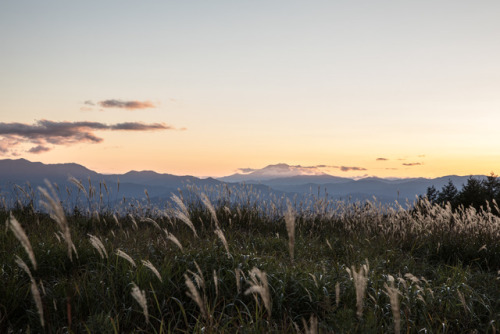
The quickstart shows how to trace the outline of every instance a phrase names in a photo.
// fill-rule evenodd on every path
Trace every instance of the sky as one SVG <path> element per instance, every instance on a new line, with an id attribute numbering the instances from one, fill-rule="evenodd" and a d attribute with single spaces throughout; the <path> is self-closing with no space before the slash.
<path id="1" fill-rule="evenodd" d="M 471 1 L 456 0 L 388 1 L 259 1 L 147 1 L 107 0 L 65 1 L 0 1 L 0 159 L 25 159 L 47 163 L 75 162 L 102 173 L 122 173 L 131 170 L 149 170 L 180 175 L 222 176 L 279 163 L 301 166 L 320 166 L 324 172 L 339 176 L 422 177 L 500 173 L 500 0 Z M 345 170 L 328 166 L 348 166 Z"/>

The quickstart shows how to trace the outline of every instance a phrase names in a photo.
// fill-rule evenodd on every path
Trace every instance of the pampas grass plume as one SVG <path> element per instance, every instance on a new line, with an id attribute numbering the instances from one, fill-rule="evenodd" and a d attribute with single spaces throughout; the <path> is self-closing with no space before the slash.
<path id="1" fill-rule="evenodd" d="M 11 213 L 8 222 L 11 230 L 19 241 L 26 252 L 35 270 L 37 269 L 37 264 L 35 256 L 29 239 L 26 234 L 21 225 Z"/>

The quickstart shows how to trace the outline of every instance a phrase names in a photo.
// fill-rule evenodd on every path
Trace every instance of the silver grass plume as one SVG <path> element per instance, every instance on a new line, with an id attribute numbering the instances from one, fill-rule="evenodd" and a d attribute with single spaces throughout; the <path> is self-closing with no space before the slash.
<path id="1" fill-rule="evenodd" d="M 362 265 L 357 272 L 355 266 L 352 266 L 351 269 L 347 268 L 346 269 L 354 283 L 356 294 L 357 316 L 361 319 L 363 313 L 364 301 L 365 294 L 368 280 L 367 275 L 370 268 L 366 265 Z"/>
<path id="2" fill-rule="evenodd" d="M 190 218 L 190 216 L 189 212 L 187 208 L 183 202 L 177 195 L 173 194 L 171 197 L 171 198 L 177 205 L 179 209 L 186 217 Z"/>
<path id="3" fill-rule="evenodd" d="M 32 275 L 31 272 L 26 264 L 21 258 L 16 255 L 16 259 L 15 261 L 19 267 L 25 271 L 28 275 L 30 279 L 31 283 L 31 291 L 38 311 L 39 317 L 42 327 L 44 327 L 44 318 L 43 307 L 39 290 L 35 280 Z"/>
<path id="4" fill-rule="evenodd" d="M 161 230 L 161 228 L 158 223 L 154 220 L 148 217 L 141 219 L 142 222 L 148 222 L 152 224 L 156 229 Z"/>
<path id="5" fill-rule="evenodd" d="M 217 229 L 213 232 L 216 234 L 223 244 L 225 249 L 229 259 L 231 256 L 228 245 L 227 241 L 223 232 L 221 229 Z"/>
<path id="6" fill-rule="evenodd" d="M 201 298 L 198 290 L 193 282 L 186 273 L 185 275 L 184 273 L 185 283 L 188 289 L 188 291 L 186 291 L 186 295 L 192 299 L 198 306 L 203 317 L 207 320 L 208 320 L 208 313 L 207 313 L 205 305 Z"/>
<path id="7" fill-rule="evenodd" d="M 394 320 L 394 330 L 395 334 L 399 334 L 400 332 L 400 325 L 401 321 L 400 310 L 399 295 L 400 293 L 398 289 L 394 287 L 394 279 L 393 279 L 391 280 L 390 281 L 390 285 L 387 285 L 387 283 L 384 283 L 384 287 L 386 291 L 386 293 L 389 297 Z"/>
<path id="8" fill-rule="evenodd" d="M 132 214 L 130 214 L 128 215 L 132 222 L 135 230 L 138 230 L 138 226 L 136 221 Z"/>
<path id="9" fill-rule="evenodd" d="M 69 176 L 69 181 L 76 185 L 78 189 L 84 193 L 86 197 L 88 196 L 87 192 L 85 188 L 81 182 L 77 179 L 76 178 L 71 176 L 70 178 Z"/>
<path id="10" fill-rule="evenodd" d="M 96 236 L 89 234 L 88 233 L 90 243 L 98 252 L 102 259 L 107 258 L 108 258 L 108 254 L 104 245 L 100 239 Z"/>
<path id="11" fill-rule="evenodd" d="M 177 210 L 175 211 L 174 212 L 174 216 L 186 224 L 193 232 L 196 238 L 197 237 L 198 237 L 196 230 L 194 226 L 189 217 L 185 215 L 182 211 Z"/>
<path id="12" fill-rule="evenodd" d="M 37 264 L 36 260 L 30 241 L 22 227 L 15 217 L 10 212 L 10 218 L 8 219 L 8 223 L 12 232 L 13 232 L 15 236 L 19 241 L 26 252 L 35 270 L 37 269 Z"/>
<path id="13" fill-rule="evenodd" d="M 126 260 L 134 267 L 136 267 L 136 264 L 134 260 L 126 253 L 120 249 L 117 249 L 116 251 L 116 255 Z"/>
<path id="14" fill-rule="evenodd" d="M 166 235 L 166 238 L 171 241 L 182 251 L 183 251 L 183 249 L 182 245 L 175 235 L 174 235 L 167 230 L 168 229 L 163 229 Z"/>
<path id="15" fill-rule="evenodd" d="M 216 229 L 220 229 L 218 220 L 216 214 L 215 208 L 214 208 L 206 194 L 202 193 L 201 192 L 200 197 L 203 203 L 206 207 L 210 213 L 211 216 L 215 224 Z"/>
<path id="16" fill-rule="evenodd" d="M 52 195 L 44 188 L 38 187 L 39 191 L 43 194 L 44 200 L 41 200 L 41 205 L 45 207 L 49 212 L 51 217 L 58 225 L 62 234 L 63 238 L 67 245 L 68 256 L 72 262 L 72 251 L 78 256 L 76 249 L 72 241 L 69 226 L 60 201 L 58 197 L 56 192 L 49 181 L 45 180 L 45 182 L 50 190 Z"/>
<path id="17" fill-rule="evenodd" d="M 269 317 L 271 317 L 272 303 L 269 288 L 267 277 L 266 273 L 255 267 L 249 272 L 250 280 L 246 280 L 251 286 L 245 291 L 245 295 L 252 294 L 256 295 L 260 295 L 261 298 L 268 313 Z"/>
<path id="18" fill-rule="evenodd" d="M 295 214 L 292 207 L 291 203 L 287 200 L 287 210 L 285 214 L 285 219 L 286 227 L 288 235 L 289 243 L 288 241 L 289 247 L 289 251 L 292 262 L 294 260 L 294 256 L 295 234 Z"/>
<path id="19" fill-rule="evenodd" d="M 136 300 L 141 307 L 147 323 L 149 323 L 149 316 L 147 302 L 146 296 L 144 290 L 140 290 L 138 286 L 134 283 L 132 283 L 132 289 L 131 293 L 132 297 Z"/>
<path id="20" fill-rule="evenodd" d="M 303 317 L 302 320 L 305 334 L 314 334 L 318 333 L 318 319 L 312 314 L 311 314 L 309 322 L 309 327 L 305 319 Z"/>
<path id="21" fill-rule="evenodd" d="M 159 272 L 153 264 L 148 260 L 141 260 L 142 264 L 151 270 L 160 281 L 163 282 L 162 278 Z"/>
<path id="22" fill-rule="evenodd" d="M 340 302 L 340 284 L 338 281 L 335 286 L 336 303 L 337 308 L 338 307 Z"/>

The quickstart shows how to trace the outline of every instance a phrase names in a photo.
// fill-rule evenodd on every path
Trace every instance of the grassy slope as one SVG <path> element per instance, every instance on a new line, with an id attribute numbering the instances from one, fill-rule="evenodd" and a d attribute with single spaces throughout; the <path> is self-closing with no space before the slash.
<path id="1" fill-rule="evenodd" d="M 426 206 L 415 212 L 404 210 L 383 213 L 380 208 L 352 204 L 341 208 L 317 200 L 312 211 L 296 205 L 295 261 L 290 259 L 287 231 L 284 218 L 273 206 L 250 203 L 240 206 L 216 205 L 216 215 L 229 247 L 229 256 L 220 238 L 214 233 L 215 223 L 207 207 L 198 201 L 189 206 L 189 213 L 199 237 L 195 237 L 190 229 L 169 210 L 169 218 L 156 212 L 132 212 L 137 228 L 129 216 L 122 215 L 116 223 L 111 214 L 102 213 L 92 218 L 85 215 L 67 217 L 78 257 L 70 261 L 64 239 L 56 236 L 60 229 L 49 216 L 23 209 L 12 212 L 27 233 L 38 263 L 35 271 L 20 243 L 7 227 L 0 230 L 0 321 L 0 332 L 23 330 L 37 332 L 200 332 L 291 332 L 308 330 L 312 319 L 312 329 L 322 332 L 369 333 L 389 333 L 395 330 L 394 315 L 385 285 L 394 277 L 394 286 L 399 290 L 401 332 L 453 333 L 477 331 L 493 333 L 500 319 L 500 282 L 497 278 L 500 265 L 499 219 L 487 212 L 480 213 L 469 211 L 453 215 L 443 208 Z M 273 309 L 266 310 L 261 295 L 244 292 L 252 285 L 249 273 L 255 266 L 266 273 Z M 31 289 L 30 277 L 14 262 L 18 254 L 29 266 L 41 294 L 45 325 L 42 329 Z M 362 315 L 357 317 L 356 287 L 348 270 L 363 273 L 362 264 L 367 270 L 367 287 L 362 299 Z M 186 275 L 195 282 L 198 277 L 198 291 L 207 315 L 203 316 L 198 304 L 187 294 Z M 147 322 L 142 308 L 131 294 L 134 283 L 145 293 L 149 317 Z M 89 234 L 99 236 L 109 256 L 102 258 L 89 241 Z M 119 248 L 133 258 L 137 267 L 115 254 Z M 160 273 L 162 281 L 140 261 L 149 260 Z M 163 229 L 176 236 L 183 247 L 181 251 L 167 236 Z M 0 220 L 7 221 L 10 214 L 5 210 L 0 213 Z M 147 216 L 151 217 L 159 226 L 150 221 L 140 221 Z"/>

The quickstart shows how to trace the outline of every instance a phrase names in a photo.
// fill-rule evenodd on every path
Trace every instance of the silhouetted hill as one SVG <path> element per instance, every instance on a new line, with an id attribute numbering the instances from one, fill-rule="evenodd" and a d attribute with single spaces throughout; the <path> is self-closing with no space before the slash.
<path id="1" fill-rule="evenodd" d="M 25 186 L 28 182 L 34 190 L 39 186 L 45 187 L 45 179 L 56 184 L 65 197 L 68 188 L 73 195 L 78 192 L 76 187 L 68 178 L 73 177 L 82 182 L 83 186 L 88 190 L 90 178 L 91 185 L 105 193 L 104 184 L 106 184 L 107 192 L 114 198 L 118 200 L 124 197 L 131 198 L 144 198 L 146 188 L 150 198 L 160 197 L 170 198 L 172 192 L 176 192 L 191 184 L 199 187 L 219 185 L 223 183 L 213 179 L 201 179 L 191 176 L 178 176 L 167 174 L 161 174 L 151 171 L 133 171 L 123 174 L 117 174 L 111 175 L 98 173 L 80 165 L 72 163 L 62 164 L 45 164 L 38 162 L 33 162 L 23 159 L 13 160 L 0 160 L 0 188 L 4 197 L 13 196 L 14 185 Z"/>
<path id="2" fill-rule="evenodd" d="M 15 160 L 7 159 L 4 160 L 0 160 L 0 182 L 3 183 L 9 182 L 18 183 L 18 182 L 25 183 L 26 181 L 33 182 L 43 181 L 44 178 L 50 179 L 53 182 L 57 182 L 62 180 L 66 180 L 70 176 L 83 179 L 87 179 L 89 177 L 92 179 L 97 179 L 101 175 L 85 167 L 74 163 L 54 164 L 45 164 L 38 162 L 31 162 L 25 159 L 19 159 Z"/>

